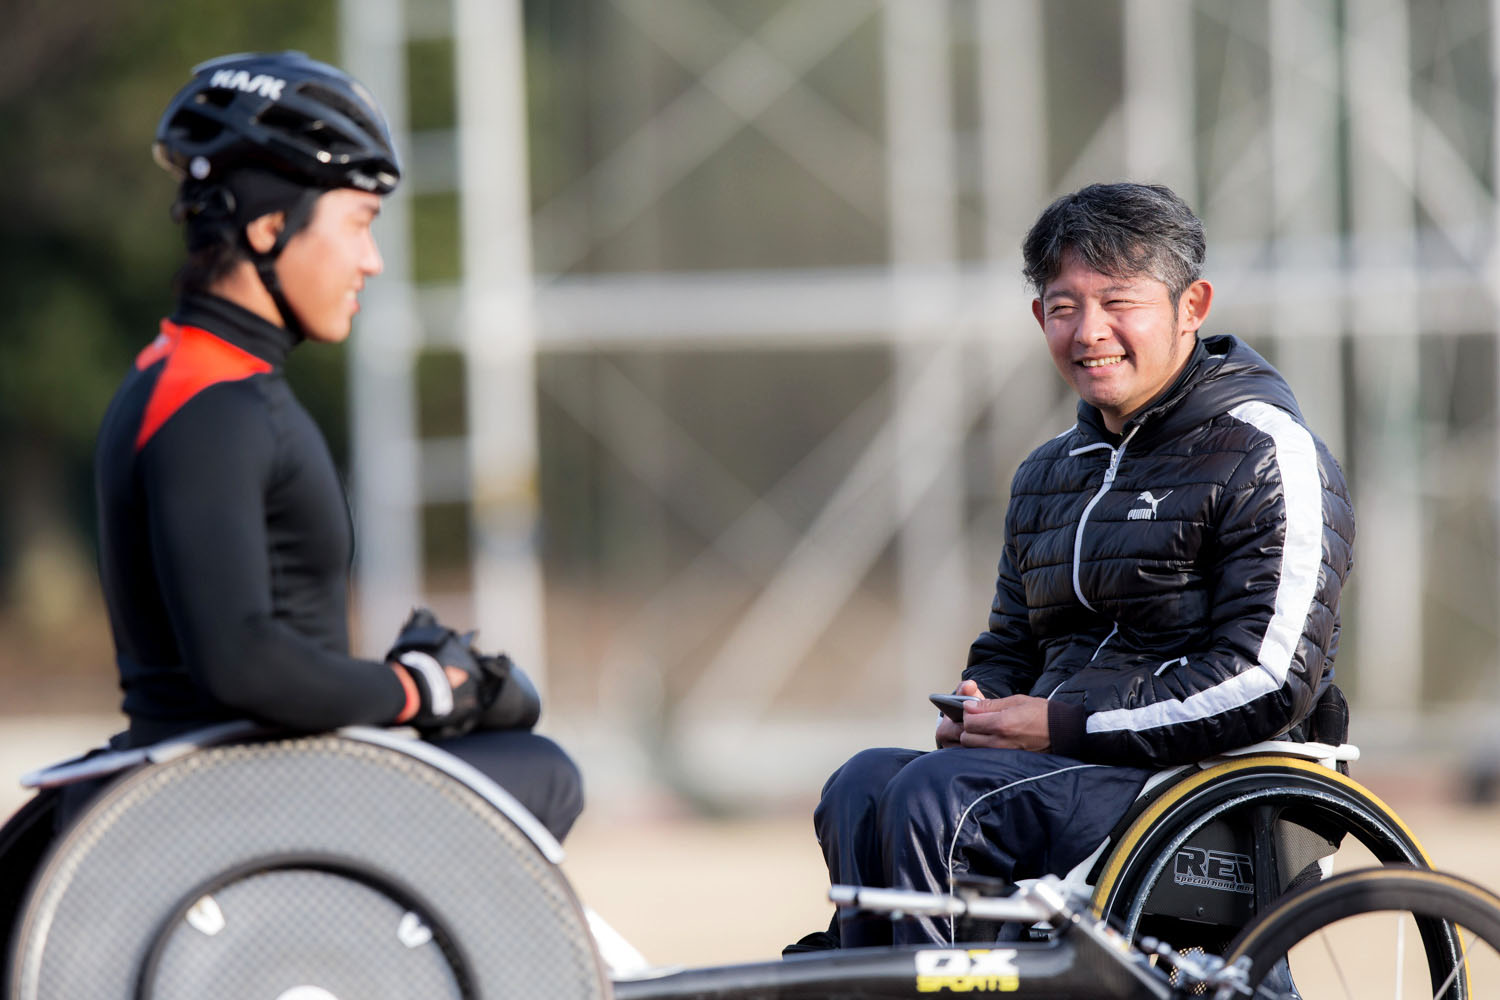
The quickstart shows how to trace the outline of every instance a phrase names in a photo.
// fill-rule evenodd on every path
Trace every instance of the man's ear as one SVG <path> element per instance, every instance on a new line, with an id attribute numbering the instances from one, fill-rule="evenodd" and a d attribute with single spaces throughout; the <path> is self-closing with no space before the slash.
<path id="1" fill-rule="evenodd" d="M 1044 332 L 1046 331 L 1044 305 L 1040 297 L 1034 297 L 1031 304 L 1032 312 L 1035 319 Z"/>
<path id="2" fill-rule="evenodd" d="M 1179 328 L 1185 331 L 1196 332 L 1206 320 L 1210 310 L 1213 296 L 1213 286 L 1206 280 L 1201 279 L 1192 283 L 1184 293 L 1180 301 L 1178 310 Z"/>
<path id="3" fill-rule="evenodd" d="M 278 211 L 259 216 L 246 226 L 246 236 L 250 246 L 258 253 L 267 253 L 273 248 L 285 225 L 285 212 Z"/>

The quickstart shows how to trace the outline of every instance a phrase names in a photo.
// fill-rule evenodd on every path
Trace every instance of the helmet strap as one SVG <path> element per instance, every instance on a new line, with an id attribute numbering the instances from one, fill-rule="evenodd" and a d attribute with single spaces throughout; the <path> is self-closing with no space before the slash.
<path id="1" fill-rule="evenodd" d="M 263 286 L 270 296 L 282 319 L 283 326 L 299 340 L 306 339 L 306 329 L 284 293 L 275 265 L 290 239 L 305 227 L 310 219 L 316 199 L 324 192 L 316 188 L 307 188 L 300 192 L 293 203 L 284 212 L 284 222 L 275 242 L 268 251 L 260 252 L 249 246 L 241 228 L 241 238 Z"/>

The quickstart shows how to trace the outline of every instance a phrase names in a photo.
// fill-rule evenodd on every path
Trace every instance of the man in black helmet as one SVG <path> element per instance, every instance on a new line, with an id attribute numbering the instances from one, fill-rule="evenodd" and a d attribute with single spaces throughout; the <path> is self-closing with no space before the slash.
<path id="1" fill-rule="evenodd" d="M 364 283 L 383 269 L 371 226 L 401 172 L 381 110 L 361 85 L 333 67 L 292 52 L 229 56 L 203 64 L 169 106 L 158 128 L 154 155 L 182 181 L 173 216 L 184 224 L 189 258 L 178 276 L 179 302 L 116 393 L 100 429 L 95 462 L 100 534 L 100 568 L 130 727 L 120 743 L 141 746 L 219 721 L 246 718 L 290 730 L 317 731 L 348 724 L 413 725 L 508 789 L 561 839 L 583 805 L 578 770 L 559 746 L 529 731 L 537 709 L 523 675 L 503 657 L 484 657 L 425 613 L 413 614 L 384 661 L 355 659 L 348 650 L 346 595 L 352 535 L 346 498 L 324 440 L 282 376 L 286 357 L 304 340 L 335 344 L 348 337 Z"/>

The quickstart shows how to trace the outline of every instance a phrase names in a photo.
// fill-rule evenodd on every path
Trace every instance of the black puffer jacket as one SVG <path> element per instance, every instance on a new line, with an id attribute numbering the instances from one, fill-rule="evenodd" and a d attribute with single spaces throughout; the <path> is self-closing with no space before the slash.
<path id="1" fill-rule="evenodd" d="M 1189 762 L 1285 733 L 1307 715 L 1331 675 L 1339 631 L 1338 596 L 1351 568 L 1354 518 L 1341 471 L 1325 446 L 1306 428 L 1288 384 L 1262 357 L 1231 336 L 1202 339 L 1180 378 L 1115 436 L 1105 429 L 1097 409 L 1080 403 L 1078 425 L 1034 451 L 1019 467 L 1012 485 L 1005 544 L 988 630 L 974 642 L 965 673 L 989 696 L 1017 693 L 1048 697 L 1052 751 L 1083 760 L 1136 765 Z"/>

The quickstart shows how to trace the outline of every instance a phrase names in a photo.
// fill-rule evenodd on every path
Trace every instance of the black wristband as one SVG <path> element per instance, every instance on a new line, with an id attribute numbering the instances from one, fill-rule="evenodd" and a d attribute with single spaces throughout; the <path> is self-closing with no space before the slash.
<path id="1" fill-rule="evenodd" d="M 1079 759 L 1083 758 L 1088 712 L 1083 706 L 1050 699 L 1047 706 L 1050 752 L 1058 755 Z"/>

